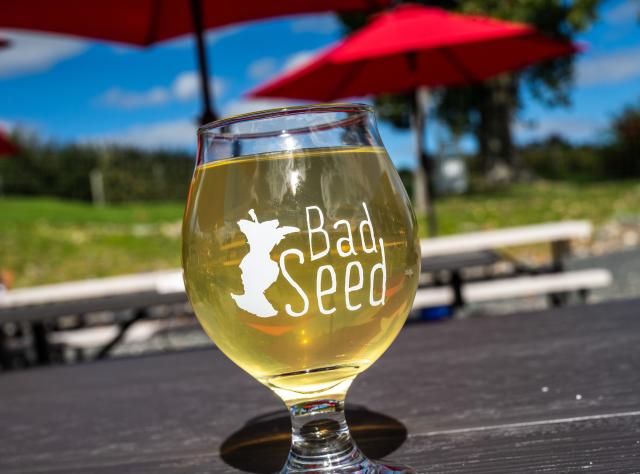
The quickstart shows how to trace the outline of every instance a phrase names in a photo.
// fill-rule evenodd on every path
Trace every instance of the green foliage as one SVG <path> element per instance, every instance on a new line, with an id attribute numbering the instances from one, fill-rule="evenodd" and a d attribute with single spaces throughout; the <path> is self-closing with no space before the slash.
<path id="1" fill-rule="evenodd" d="M 612 176 L 619 177 L 640 176 L 640 101 L 633 105 L 628 107 L 615 117 L 612 123 L 610 132 L 611 136 L 611 142 L 607 150 L 607 166 L 609 171 Z"/>
<path id="2" fill-rule="evenodd" d="M 90 190 L 87 176 L 90 170 L 95 167 L 96 161 L 95 153 L 80 153 L 83 159 L 76 159 L 79 149 L 73 145 L 62 148 L 58 148 L 51 144 L 39 144 L 34 137 L 24 137 L 16 136 L 15 141 L 20 145 L 21 155 L 0 160 L 0 177 L 2 184 L 2 193 L 7 194 L 38 195 L 42 194 L 57 195 L 73 199 L 90 200 Z"/>
<path id="3" fill-rule="evenodd" d="M 116 148 L 108 151 L 106 157 L 100 163 L 100 168 L 104 174 L 106 197 L 109 202 L 151 201 L 185 201 L 189 183 L 194 168 L 193 157 L 184 154 L 162 151 L 150 152 L 137 149 L 124 149 Z"/>
<path id="4" fill-rule="evenodd" d="M 640 100 L 634 105 L 630 105 L 613 118 L 609 128 L 608 138 L 602 144 L 580 145 L 573 145 L 557 137 L 551 137 L 546 140 L 528 145 L 520 149 L 519 154 L 523 165 L 537 176 L 549 179 L 571 180 L 577 181 L 604 179 L 618 179 L 640 177 Z"/>
<path id="5" fill-rule="evenodd" d="M 514 115 L 521 106 L 521 95 L 523 87 L 527 88 L 532 96 L 546 106 L 565 106 L 569 104 L 570 89 L 573 85 L 574 57 L 568 56 L 536 64 L 522 71 L 504 75 L 511 80 L 497 78 L 482 84 L 442 90 L 437 107 L 439 118 L 445 122 L 455 134 L 472 133 L 478 138 L 481 154 L 485 163 L 484 169 L 488 168 L 492 160 L 499 159 L 511 162 L 510 125 Z M 491 0 L 465 0 L 458 3 L 458 10 L 467 13 L 488 15 L 507 20 L 528 23 L 549 36 L 570 41 L 579 33 L 584 30 L 596 19 L 599 0 L 578 0 L 571 2 L 559 0 L 525 0 L 513 1 Z M 495 152 L 488 146 L 490 142 L 501 144 Z M 509 96 L 508 100 L 503 99 L 505 95 Z"/>
<path id="6" fill-rule="evenodd" d="M 596 19 L 599 0 L 577 0 L 570 2 L 559 0 L 521 0 L 515 1 L 493 0 L 463 0 L 458 3 L 458 10 L 464 13 L 487 15 L 506 20 L 526 23 L 534 26 L 540 31 L 552 37 L 561 39 L 570 40 L 583 31 Z M 521 82 L 529 87 L 533 95 L 547 105 L 565 105 L 569 103 L 569 92 L 572 84 L 573 66 L 574 58 L 570 56 L 532 66 L 521 73 Z"/>
<path id="7" fill-rule="evenodd" d="M 42 143 L 34 137 L 17 134 L 15 140 L 21 148 L 21 155 L 0 161 L 0 190 L 4 195 L 55 196 L 61 198 L 88 201 L 92 199 L 90 179 L 90 173 L 96 169 L 102 173 L 107 202 L 115 203 L 137 201 L 181 201 L 185 199 L 189 181 L 193 171 L 193 158 L 185 153 L 165 151 L 149 151 L 126 147 L 98 147 L 90 145 Z"/>
<path id="8" fill-rule="evenodd" d="M 519 153 L 520 159 L 524 167 L 532 172 L 538 177 L 555 180 L 585 181 L 609 178 L 605 151 L 602 146 L 590 145 L 583 145 L 575 146 L 555 135 L 544 141 L 532 143 L 520 149 Z"/>

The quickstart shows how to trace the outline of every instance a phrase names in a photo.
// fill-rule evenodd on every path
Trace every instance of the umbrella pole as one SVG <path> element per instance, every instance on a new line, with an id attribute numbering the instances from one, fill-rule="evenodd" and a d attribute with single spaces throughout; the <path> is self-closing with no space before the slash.
<path id="1" fill-rule="evenodd" d="M 201 125 L 216 120 L 217 116 L 212 106 L 212 93 L 210 89 L 209 78 L 209 71 L 207 61 L 206 51 L 204 41 L 204 36 L 202 16 L 202 9 L 201 0 L 191 0 L 191 7 L 195 38 L 197 49 L 198 60 L 201 84 L 201 88 L 203 105 L 203 111 L 199 119 Z"/>
<path id="2" fill-rule="evenodd" d="M 430 160 L 426 150 L 425 135 L 426 118 L 420 94 L 420 90 L 418 88 L 413 92 L 412 103 L 414 133 L 416 134 L 416 140 L 418 161 L 418 165 L 422 170 L 424 174 L 423 188 L 427 221 L 427 225 L 428 235 L 432 237 L 437 235 L 437 221 L 435 211 L 435 194 L 433 191 L 432 168 Z M 420 192 L 420 190 L 415 190 L 414 193 Z"/>

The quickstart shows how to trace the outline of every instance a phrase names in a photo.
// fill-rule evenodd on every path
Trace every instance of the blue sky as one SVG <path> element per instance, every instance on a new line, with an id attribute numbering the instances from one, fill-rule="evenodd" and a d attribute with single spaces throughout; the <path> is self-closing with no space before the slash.
<path id="1" fill-rule="evenodd" d="M 191 38 L 182 38 L 146 49 L 88 42 L 74 38 L 0 30 L 0 36 L 12 39 L 12 48 L 0 50 L 0 125 L 10 129 L 17 126 L 36 132 L 44 138 L 59 141 L 120 142 L 149 147 L 193 148 L 195 119 L 200 110 L 194 46 Z M 596 140 L 605 135 L 607 121 L 626 104 L 640 100 L 640 25 L 637 20 L 640 1 L 606 1 L 601 10 L 600 20 L 579 39 L 589 45 L 588 51 L 579 58 L 571 108 L 546 109 L 527 96 L 515 128 L 517 141 L 522 142 L 557 132 L 574 141 Z M 224 115 L 278 106 L 279 102 L 247 100 L 242 95 L 251 88 L 285 69 L 296 65 L 341 37 L 340 25 L 331 14 L 287 18 L 225 28 L 208 34 L 207 43 L 219 111 Z M 397 166 L 414 166 L 413 141 L 410 133 L 397 131 L 381 123 L 383 138 Z M 433 150 L 451 143 L 446 131 L 432 119 L 429 126 L 428 145 Z M 473 149 L 474 141 L 468 136 L 458 145 L 465 150 Z"/>

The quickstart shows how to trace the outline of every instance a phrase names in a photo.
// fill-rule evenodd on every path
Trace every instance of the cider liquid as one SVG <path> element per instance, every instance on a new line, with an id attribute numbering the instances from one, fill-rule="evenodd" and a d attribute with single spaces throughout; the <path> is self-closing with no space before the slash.
<path id="1" fill-rule="evenodd" d="M 419 245 L 415 220 L 404 187 L 383 148 L 328 148 L 256 155 L 202 165 L 196 169 L 190 191 L 183 229 L 183 260 L 186 288 L 197 317 L 208 335 L 231 360 L 291 403 L 345 392 L 354 377 L 367 368 L 388 348 L 399 332 L 411 307 L 419 276 Z M 245 291 L 240 264 L 249 252 L 247 237 L 240 229 L 239 220 L 251 220 L 250 209 L 260 222 L 278 219 L 279 226 L 295 227 L 300 231 L 288 233 L 271 249 L 271 271 L 256 269 L 254 273 L 268 278 L 277 277 L 263 293 L 277 314 L 262 318 L 241 308 L 231 295 L 242 295 Z M 320 212 L 329 238 L 329 253 L 312 261 L 308 227 L 317 229 L 311 236 L 314 254 L 319 255 L 327 248 L 325 236 L 317 230 L 321 222 Z M 279 256 L 289 249 L 299 249 L 304 263 L 295 255 L 286 256 L 282 269 Z M 347 264 L 356 261 L 361 264 L 362 276 L 352 267 L 347 282 Z M 326 267 L 318 282 L 318 268 L 331 265 L 335 275 L 335 285 Z M 304 312 L 305 304 L 301 291 L 307 296 L 306 313 L 295 317 L 288 314 L 286 306 L 297 314 Z M 333 227 L 338 220 L 347 220 L 351 231 L 351 240 L 344 224 Z M 320 305 L 329 310 L 336 308 L 332 314 L 321 314 Z M 361 234 L 360 226 L 368 217 L 373 231 L 365 224 Z M 297 285 L 297 289 L 284 276 L 285 271 Z M 384 303 L 373 306 L 372 301 L 380 301 L 384 295 Z M 318 299 L 318 289 L 327 292 Z M 345 285 L 352 286 L 347 297 Z M 338 251 L 338 238 L 343 255 Z M 373 241 L 377 248 L 371 251 Z"/>

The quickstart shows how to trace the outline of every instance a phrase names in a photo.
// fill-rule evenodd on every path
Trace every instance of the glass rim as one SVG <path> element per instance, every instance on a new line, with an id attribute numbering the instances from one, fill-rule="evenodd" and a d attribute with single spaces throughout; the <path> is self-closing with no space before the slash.
<path id="1" fill-rule="evenodd" d="M 373 113 L 374 109 L 371 105 L 360 103 L 325 103 L 295 106 L 288 106 L 262 110 L 240 114 L 220 119 L 201 126 L 197 129 L 197 136 L 207 136 L 224 138 L 229 137 L 257 138 L 283 134 L 283 130 L 279 129 L 272 132 L 252 133 L 243 133 L 223 132 L 224 128 L 238 123 L 304 114 L 309 113 L 362 112 Z M 350 122 L 354 119 L 348 117 L 344 119 L 318 125 L 311 125 L 284 131 L 289 134 L 303 133 L 311 129 L 315 130 L 333 128 Z"/>

